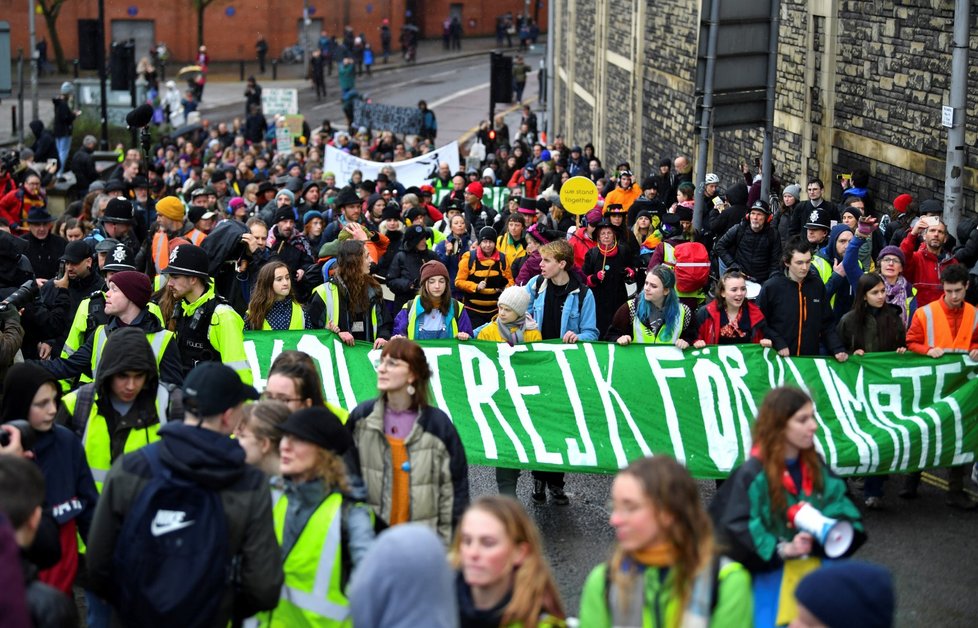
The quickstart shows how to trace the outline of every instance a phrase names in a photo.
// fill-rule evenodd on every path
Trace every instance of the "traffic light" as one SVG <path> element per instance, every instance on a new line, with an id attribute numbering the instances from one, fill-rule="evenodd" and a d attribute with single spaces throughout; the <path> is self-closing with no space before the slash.
<path id="1" fill-rule="evenodd" d="M 513 99 L 513 79 L 512 75 L 513 63 L 512 58 L 499 53 L 491 53 L 491 100 L 495 103 L 511 103 Z"/>
<path id="2" fill-rule="evenodd" d="M 491 129 L 488 134 L 488 138 L 493 142 L 496 138 L 496 131 L 492 129 Z"/>
<path id="3" fill-rule="evenodd" d="M 114 91 L 130 91 L 130 82 L 134 75 L 134 67 L 135 63 L 134 54 L 134 43 L 132 39 L 121 42 L 113 42 L 111 46 L 110 61 L 110 79 L 111 83 L 110 88 Z"/>

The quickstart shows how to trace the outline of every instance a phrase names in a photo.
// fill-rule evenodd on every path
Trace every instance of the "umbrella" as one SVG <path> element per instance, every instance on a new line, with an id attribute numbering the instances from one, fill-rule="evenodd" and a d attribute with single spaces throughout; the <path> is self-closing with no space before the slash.
<path id="1" fill-rule="evenodd" d="M 402 30 L 413 31 L 420 31 L 419 27 L 413 24 L 404 24 L 406 25 L 402 26 Z"/>
<path id="2" fill-rule="evenodd" d="M 177 75 L 177 79 L 185 80 L 194 79 L 203 73 L 203 68 L 198 65 L 189 65 L 180 69 Z"/>
<path id="3" fill-rule="evenodd" d="M 170 138 L 175 138 L 194 133 L 198 131 L 204 127 L 199 123 L 192 124 L 186 125 L 176 129 L 167 134 Z"/>

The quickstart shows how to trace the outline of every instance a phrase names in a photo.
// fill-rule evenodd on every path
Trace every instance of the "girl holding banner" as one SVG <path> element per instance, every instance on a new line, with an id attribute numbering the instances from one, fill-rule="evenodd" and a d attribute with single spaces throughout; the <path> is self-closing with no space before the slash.
<path id="1" fill-rule="evenodd" d="M 582 591 L 579 623 L 589 628 L 608 628 L 615 626 L 662 628 L 680 626 L 698 626 L 716 628 L 749 628 L 752 624 L 750 577 L 743 565 L 717 555 L 710 519 L 701 503 L 696 483 L 685 468 L 669 456 L 656 456 L 637 460 L 619 473 L 612 486 L 610 524 L 615 528 L 617 544 L 611 559 L 592 570 Z"/>
<path id="2" fill-rule="evenodd" d="M 291 274 L 288 266 L 281 262 L 272 262 L 264 265 L 258 275 L 245 319 L 245 329 L 260 330 L 301 330 L 306 328 L 304 312 L 294 296 Z"/>
<path id="3" fill-rule="evenodd" d="M 467 313 L 461 303 L 452 298 L 448 288 L 449 282 L 449 273 L 445 265 L 438 261 L 428 261 L 420 268 L 420 286 L 418 296 L 408 301 L 396 316 L 394 324 L 394 336 L 405 336 L 411 340 L 449 339 L 468 340 L 473 334 L 473 329 Z"/>
<path id="4" fill-rule="evenodd" d="M 738 271 L 726 271 L 717 283 L 715 300 L 701 307 L 697 312 L 698 338 L 692 345 L 698 349 L 710 345 L 722 345 L 756 343 L 768 348 L 772 347 L 772 340 L 765 338 L 766 324 L 763 313 L 755 304 L 747 299 L 746 275 Z"/>
<path id="5" fill-rule="evenodd" d="M 744 564 L 752 572 L 754 599 L 754 625 L 761 628 L 788 625 L 797 613 L 794 590 L 801 578 L 818 567 L 823 557 L 839 558 L 850 556 L 865 540 L 860 513 L 847 496 L 845 482 L 831 472 L 814 447 L 817 428 L 812 400 L 799 388 L 782 387 L 771 391 L 764 399 L 754 425 L 752 455 L 725 481 L 709 509 L 722 539 L 732 558 Z"/>
<path id="6" fill-rule="evenodd" d="M 696 330 L 689 307 L 679 302 L 675 289 L 675 275 L 666 265 L 660 265 L 647 274 L 642 294 L 626 302 L 617 309 L 607 333 L 607 339 L 623 346 L 635 342 L 646 344 L 672 344 L 684 351 L 696 339 Z"/>

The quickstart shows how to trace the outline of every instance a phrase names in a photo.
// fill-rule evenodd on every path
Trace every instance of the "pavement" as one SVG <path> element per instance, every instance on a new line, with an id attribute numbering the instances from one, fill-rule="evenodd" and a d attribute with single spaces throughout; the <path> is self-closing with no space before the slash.
<path id="1" fill-rule="evenodd" d="M 380 58 L 371 71 L 377 76 L 409 65 L 419 67 L 454 59 L 465 59 L 489 54 L 494 51 L 516 54 L 517 48 L 497 47 L 495 37 L 463 39 L 461 51 L 444 51 L 440 39 L 423 40 L 419 44 L 414 64 L 406 64 L 400 54 L 392 55 L 389 63 L 384 64 Z M 199 109 L 204 116 L 233 104 L 243 103 L 244 82 L 241 78 L 241 62 L 215 62 L 211 64 L 203 100 Z M 262 87 L 289 88 L 307 88 L 311 83 L 304 79 L 303 64 L 277 64 L 276 79 L 272 79 L 272 65 L 268 63 L 264 74 L 259 73 L 257 60 L 244 63 L 244 76 L 255 75 Z M 52 98 L 58 95 L 62 82 L 73 79 L 71 75 L 55 75 L 41 77 L 38 82 L 38 116 L 49 128 L 53 117 Z M 20 132 L 15 132 L 12 115 L 18 105 L 15 86 L 14 97 L 4 99 L 0 104 L 0 146 L 15 146 L 20 144 Z M 33 138 L 27 126 L 32 119 L 29 80 L 25 78 L 23 110 L 25 131 L 24 142 L 28 146 L 33 143 Z M 172 63 L 167 66 L 169 73 L 183 64 Z M 542 49 L 544 39 L 536 45 L 537 52 Z M 82 73 L 81 76 L 93 76 L 93 73 Z M 327 77 L 328 82 L 337 80 L 333 77 Z"/>

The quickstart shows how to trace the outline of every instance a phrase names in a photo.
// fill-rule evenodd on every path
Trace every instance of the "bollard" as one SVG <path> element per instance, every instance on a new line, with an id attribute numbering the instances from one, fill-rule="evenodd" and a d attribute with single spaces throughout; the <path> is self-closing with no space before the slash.
<path id="1" fill-rule="evenodd" d="M 277 80 L 277 60 L 272 58 L 271 62 L 272 70 L 272 80 Z"/>
<path id="2" fill-rule="evenodd" d="M 15 135 L 18 133 L 18 128 L 17 121 L 18 121 L 17 114 L 17 106 L 16 104 L 11 107 L 11 116 L 12 116 L 11 120 L 12 134 Z"/>
<path id="3" fill-rule="evenodd" d="M 239 65 L 240 81 L 244 82 L 245 80 L 245 60 L 240 60 Z"/>
<path id="4" fill-rule="evenodd" d="M 80 64 L 79 59 L 74 59 L 73 62 L 73 75 L 75 79 L 79 79 L 79 72 Z"/>

